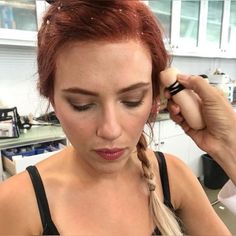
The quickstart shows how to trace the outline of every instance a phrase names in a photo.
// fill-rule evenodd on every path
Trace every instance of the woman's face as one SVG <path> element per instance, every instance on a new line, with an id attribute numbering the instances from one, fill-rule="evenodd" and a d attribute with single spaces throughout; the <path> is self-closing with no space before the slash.
<path id="1" fill-rule="evenodd" d="M 54 90 L 54 107 L 63 129 L 71 143 L 75 149 L 79 161 L 99 171 L 106 172 L 111 172 L 119 170 L 126 164 L 135 148 L 143 129 L 143 127 L 148 118 L 152 105 L 152 89 L 151 78 L 152 64 L 150 54 L 146 48 L 137 41 L 124 41 L 115 43 L 105 42 L 79 42 L 68 45 L 59 51 L 56 63 L 56 76 Z"/>

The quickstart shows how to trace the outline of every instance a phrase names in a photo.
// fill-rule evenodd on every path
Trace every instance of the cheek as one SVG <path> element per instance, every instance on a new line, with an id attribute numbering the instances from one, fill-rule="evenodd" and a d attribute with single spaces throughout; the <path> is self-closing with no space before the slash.
<path id="1" fill-rule="evenodd" d="M 131 116 L 130 122 L 128 122 L 126 123 L 127 129 L 131 135 L 138 137 L 138 139 L 139 139 L 145 125 L 150 115 L 150 112 L 152 107 L 152 103 L 151 99 L 146 103 L 144 104 L 141 110 L 132 117 Z"/>
<path id="2" fill-rule="evenodd" d="M 73 146 L 78 146 L 77 142 L 81 144 L 81 142 L 86 141 L 86 137 L 90 135 L 91 137 L 91 132 L 93 129 L 93 122 L 92 122 L 88 119 L 78 118 L 78 114 L 72 110 L 71 109 L 70 107 L 62 102 L 61 102 L 59 106 L 56 104 L 55 111 L 57 116 L 63 129 L 63 130 Z"/>

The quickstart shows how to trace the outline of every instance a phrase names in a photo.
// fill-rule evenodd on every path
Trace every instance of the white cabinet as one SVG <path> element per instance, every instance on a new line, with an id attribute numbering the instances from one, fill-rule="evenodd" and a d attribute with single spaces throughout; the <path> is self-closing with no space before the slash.
<path id="1" fill-rule="evenodd" d="M 186 145 L 188 142 L 188 137 L 184 134 L 176 136 L 175 136 L 163 139 L 160 140 L 159 147 L 159 151 L 172 154 L 176 156 L 183 161 L 187 165 L 189 164 L 188 149 L 188 145 Z"/>
<path id="2" fill-rule="evenodd" d="M 180 126 L 176 124 L 171 120 L 164 120 L 152 123 L 153 131 L 153 135 L 154 133 L 153 139 L 150 139 L 150 134 L 151 132 L 148 127 L 145 127 L 145 132 L 148 139 L 148 143 L 150 148 L 155 151 L 160 151 L 166 153 L 172 154 L 176 156 L 184 162 L 193 172 L 199 178 L 202 174 L 202 164 L 201 155 L 206 152 L 197 147 L 197 146 L 188 135 L 186 135 Z"/>
<path id="3" fill-rule="evenodd" d="M 236 49 L 235 45 L 236 33 L 236 1 L 232 0 L 174 0 L 163 0 L 153 1 L 149 0 L 148 4 L 162 24 L 165 30 L 166 36 L 165 42 L 168 50 L 175 55 L 192 56 L 213 57 L 236 58 Z"/>
<path id="4" fill-rule="evenodd" d="M 224 35 L 225 35 L 224 41 L 226 45 L 229 49 L 233 49 L 235 53 L 236 49 L 235 50 L 236 35 L 236 1 L 231 1 L 231 2 L 228 7 L 227 12 L 229 12 L 229 19 L 227 16 L 225 20 L 226 21 L 225 28 L 224 28 L 226 32 Z"/>
<path id="5" fill-rule="evenodd" d="M 37 36 L 37 32 L 42 20 L 42 15 L 45 11 L 46 7 L 46 4 L 44 0 L 16 0 L 14 1 L 11 0 L 7 1 L 0 1 L 0 44 L 5 45 L 35 46 L 36 46 Z"/>
<path id="6" fill-rule="evenodd" d="M 175 123 L 171 120 L 167 120 L 163 121 L 159 121 L 160 125 L 159 141 L 158 150 L 162 152 L 169 153 L 175 155 L 182 160 L 188 165 L 188 145 L 186 145 L 188 142 L 188 138 L 185 134 L 181 127 Z"/>
<path id="7" fill-rule="evenodd" d="M 199 177 L 203 175 L 202 158 L 201 156 L 206 153 L 198 147 L 190 137 L 186 137 L 188 138 L 188 165 L 195 175 Z"/>
<path id="8" fill-rule="evenodd" d="M 159 0 L 157 1 L 149 1 L 148 4 L 151 8 L 153 12 L 158 19 L 161 23 L 163 28 L 164 28 L 165 34 L 165 44 L 168 46 L 170 44 L 171 40 L 171 29 L 174 27 L 171 27 L 172 11 L 171 12 L 172 6 L 172 0 Z"/>

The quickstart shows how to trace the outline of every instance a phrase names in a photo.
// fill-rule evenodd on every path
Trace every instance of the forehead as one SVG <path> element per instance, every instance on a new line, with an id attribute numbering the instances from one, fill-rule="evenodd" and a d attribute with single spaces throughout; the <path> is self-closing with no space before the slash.
<path id="1" fill-rule="evenodd" d="M 146 82 L 151 79 L 152 64 L 151 60 L 151 56 L 148 49 L 138 41 L 130 40 L 132 41 L 112 42 L 77 42 L 71 43 L 65 46 L 58 52 L 56 62 L 56 84 L 63 87 L 82 85 L 83 86 L 100 86 L 106 83 L 116 86 L 137 82 L 141 81 Z"/>

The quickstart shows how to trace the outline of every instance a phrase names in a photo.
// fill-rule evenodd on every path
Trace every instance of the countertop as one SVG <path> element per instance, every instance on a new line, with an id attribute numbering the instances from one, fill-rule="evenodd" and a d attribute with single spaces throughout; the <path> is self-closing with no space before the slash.
<path id="1" fill-rule="evenodd" d="M 62 139 L 66 137 L 61 127 L 59 126 L 40 126 L 36 127 L 33 127 L 25 133 L 21 133 L 19 138 L 1 139 L 0 140 L 0 149 L 14 147 L 21 145 L 27 145 L 31 143 L 41 142 L 45 142 L 53 140 L 58 140 Z"/>
<path id="2" fill-rule="evenodd" d="M 155 120 L 156 121 L 158 122 L 159 121 L 169 120 L 170 118 L 169 112 L 162 112 L 158 114 Z M 232 106 L 235 111 L 236 111 L 236 103 L 232 103 Z"/>
<path id="3" fill-rule="evenodd" d="M 155 121 L 158 121 L 156 122 L 160 121 L 169 120 L 170 118 L 170 116 L 168 112 L 163 112 L 165 113 L 159 113 L 157 116 Z"/>

